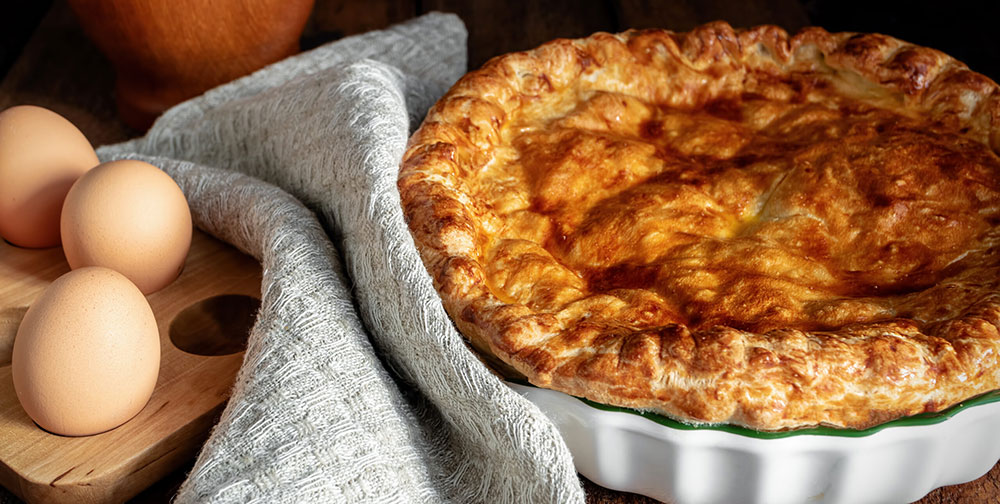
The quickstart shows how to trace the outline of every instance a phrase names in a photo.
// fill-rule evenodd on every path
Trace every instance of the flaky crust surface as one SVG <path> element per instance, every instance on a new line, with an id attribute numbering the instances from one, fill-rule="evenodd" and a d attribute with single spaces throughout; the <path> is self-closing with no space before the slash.
<path id="1" fill-rule="evenodd" d="M 408 145 L 397 184 L 412 234 L 449 314 L 474 345 L 540 386 L 610 404 L 657 411 L 689 423 L 731 423 L 765 431 L 823 425 L 863 428 L 905 415 L 938 410 L 1000 386 L 1000 290 L 1000 228 L 1000 101 L 995 83 L 942 53 L 876 34 L 829 33 L 814 27 L 792 36 L 772 25 L 737 32 L 721 21 L 684 33 L 648 30 L 553 41 L 529 52 L 506 55 L 465 76 L 433 108 Z"/>

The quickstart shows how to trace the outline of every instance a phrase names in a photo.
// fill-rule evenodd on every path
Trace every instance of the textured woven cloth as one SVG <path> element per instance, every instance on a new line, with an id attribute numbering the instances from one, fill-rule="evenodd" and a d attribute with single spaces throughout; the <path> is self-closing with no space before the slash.
<path id="1" fill-rule="evenodd" d="M 389 29 L 346 38 L 281 62 L 183 103 L 164 114 L 144 138 L 99 149 L 101 159 L 136 158 L 149 161 L 173 176 L 188 197 L 196 225 L 259 259 L 263 267 L 262 303 L 230 401 L 177 497 L 177 502 L 581 502 L 584 496 L 569 453 L 555 428 L 538 409 L 497 380 L 470 352 L 446 315 L 406 228 L 395 183 L 406 140 L 429 107 L 465 70 L 466 30 L 457 16 L 431 14 Z"/>

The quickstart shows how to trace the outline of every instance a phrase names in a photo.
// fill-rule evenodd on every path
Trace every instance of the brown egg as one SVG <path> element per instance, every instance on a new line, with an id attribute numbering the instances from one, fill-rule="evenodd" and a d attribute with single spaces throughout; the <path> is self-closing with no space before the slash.
<path id="1" fill-rule="evenodd" d="M 190 210 L 181 189 L 167 174 L 149 163 L 133 160 L 122 160 L 101 164 L 80 177 L 67 194 L 62 212 L 61 227 L 63 248 L 70 267 L 74 269 L 87 266 L 105 266 L 126 275 L 145 295 L 158 290 L 175 280 L 182 269 L 191 243 L 192 227 Z"/>
<path id="2" fill-rule="evenodd" d="M 66 193 L 79 176 L 99 163 L 93 148 L 83 134 L 70 122 L 56 113 L 41 107 L 24 105 L 10 108 L 0 113 L 0 236 L 18 246 L 35 248 L 57 246 L 60 242 L 60 212 Z"/>
<path id="3" fill-rule="evenodd" d="M 138 288 L 122 275 L 108 268 L 92 267 L 73 270 L 54 281 L 27 310 L 15 338 L 11 364 L 15 392 L 25 411 L 39 426 L 53 433 L 72 436 L 92 435 L 117 427 L 137 414 L 151 397 L 159 372 L 160 342 L 156 321 L 150 306 Z"/>

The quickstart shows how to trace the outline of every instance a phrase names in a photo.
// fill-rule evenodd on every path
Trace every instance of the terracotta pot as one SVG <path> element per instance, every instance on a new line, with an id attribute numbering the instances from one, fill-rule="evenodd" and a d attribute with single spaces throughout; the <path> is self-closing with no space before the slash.
<path id="1" fill-rule="evenodd" d="M 313 6 L 313 0 L 68 0 L 88 36 L 111 61 L 116 71 L 116 91 L 119 113 L 124 122 L 140 130 L 146 130 L 154 119 L 172 105 L 298 52 L 299 38 Z"/>

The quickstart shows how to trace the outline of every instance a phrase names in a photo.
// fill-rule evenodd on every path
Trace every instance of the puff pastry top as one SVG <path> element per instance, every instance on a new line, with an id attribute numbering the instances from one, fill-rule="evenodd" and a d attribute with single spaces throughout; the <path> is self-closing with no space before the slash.
<path id="1" fill-rule="evenodd" d="M 860 429 L 904 415 L 937 410 L 1000 386 L 1000 157 L 1000 100 L 995 83 L 942 53 L 881 35 L 835 33 L 812 27 L 792 37 L 772 25 L 736 32 L 726 23 L 712 23 L 683 34 L 654 29 L 551 42 L 529 52 L 506 55 L 465 76 L 436 104 L 410 142 L 398 179 L 403 208 L 419 250 L 450 315 L 469 340 L 536 384 L 609 404 L 654 410 L 691 423 L 732 423 L 766 431 L 824 424 Z"/>

